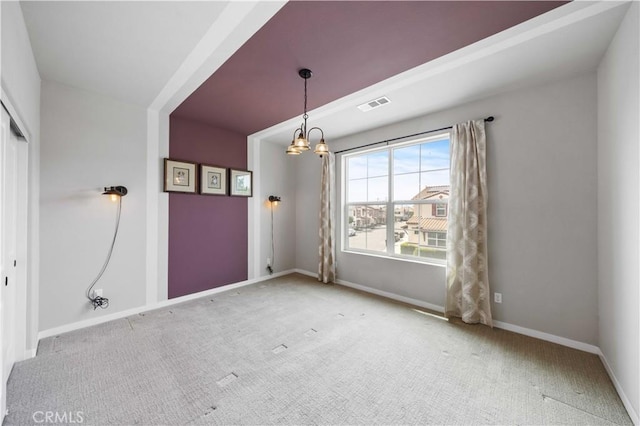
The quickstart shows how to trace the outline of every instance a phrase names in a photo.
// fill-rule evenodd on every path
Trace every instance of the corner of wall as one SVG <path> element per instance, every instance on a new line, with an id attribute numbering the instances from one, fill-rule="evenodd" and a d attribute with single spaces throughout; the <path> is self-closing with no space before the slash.
<path id="1" fill-rule="evenodd" d="M 259 186 L 255 195 L 254 210 L 255 217 L 253 246 L 255 277 L 264 277 L 270 275 L 267 269 L 267 258 L 271 259 L 272 266 L 275 273 L 295 268 L 296 244 L 296 231 L 295 222 L 297 218 L 296 212 L 297 206 L 296 189 L 298 181 L 295 177 L 295 163 L 300 158 L 292 158 L 284 153 L 285 148 L 279 145 L 262 141 L 255 144 L 261 146 L 254 151 L 255 159 L 254 164 L 259 172 Z M 277 206 L 272 206 L 267 200 L 270 195 L 280 196 L 282 200 Z M 273 235 L 273 247 L 271 239 Z"/>
<path id="2" fill-rule="evenodd" d="M 598 169 L 597 196 L 598 230 L 598 341 L 603 362 L 630 415 L 637 425 L 640 408 L 640 317 L 637 309 L 640 304 L 640 267 L 638 263 L 640 252 L 640 153 L 638 141 L 640 137 L 640 92 L 638 77 L 640 70 L 640 4 L 634 1 L 629 8 L 598 67 Z"/>

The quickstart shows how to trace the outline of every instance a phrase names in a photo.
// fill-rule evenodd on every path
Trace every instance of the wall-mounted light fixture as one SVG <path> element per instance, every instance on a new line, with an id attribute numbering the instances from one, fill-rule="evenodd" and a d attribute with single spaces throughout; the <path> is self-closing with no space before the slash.
<path id="1" fill-rule="evenodd" d="M 102 276 L 104 273 L 109 263 L 114 247 L 118 232 L 120 221 L 122 202 L 122 197 L 126 195 L 128 192 L 127 188 L 123 186 L 111 186 L 109 187 L 104 187 L 103 195 L 109 195 L 112 201 L 118 201 L 118 206 L 116 216 L 116 223 L 113 238 L 105 261 L 100 271 L 87 289 L 86 296 L 95 310 L 99 307 L 105 310 L 109 305 L 109 299 L 102 296 L 101 291 L 93 293 L 93 288 Z"/>
<path id="2" fill-rule="evenodd" d="M 272 205 L 277 206 L 278 203 L 281 202 L 281 197 L 278 196 L 270 195 L 268 199 L 268 200 Z"/>
<path id="3" fill-rule="evenodd" d="M 104 187 L 104 190 L 103 195 L 110 195 L 112 201 L 117 201 L 119 196 L 120 197 L 125 196 L 128 192 L 127 188 L 123 186 L 112 186 L 108 187 Z"/>
<path id="4" fill-rule="evenodd" d="M 307 128 L 307 81 L 312 75 L 312 71 L 305 68 L 298 71 L 299 76 L 304 79 L 304 107 L 303 122 L 299 128 L 294 131 L 294 138 L 286 151 L 287 154 L 292 155 L 298 155 L 305 151 L 310 150 L 309 134 L 314 130 L 318 130 L 321 134 L 319 143 L 315 147 L 314 152 L 321 157 L 329 152 L 327 144 L 325 143 L 323 131 L 319 127 Z"/>

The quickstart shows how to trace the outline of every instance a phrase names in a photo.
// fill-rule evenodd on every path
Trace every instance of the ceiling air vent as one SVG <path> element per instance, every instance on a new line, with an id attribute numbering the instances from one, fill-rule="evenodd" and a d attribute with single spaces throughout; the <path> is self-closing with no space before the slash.
<path id="1" fill-rule="evenodd" d="M 391 103 L 390 99 L 389 99 L 385 96 L 381 97 L 371 101 L 369 101 L 363 104 L 358 106 L 358 107 L 361 111 L 366 112 L 384 105 Z"/>

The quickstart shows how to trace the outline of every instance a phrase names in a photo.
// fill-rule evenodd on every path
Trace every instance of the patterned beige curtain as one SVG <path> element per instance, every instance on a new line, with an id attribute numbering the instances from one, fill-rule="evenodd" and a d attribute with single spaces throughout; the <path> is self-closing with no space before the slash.
<path id="1" fill-rule="evenodd" d="M 447 241 L 447 279 L 445 317 L 461 317 L 465 323 L 481 323 L 492 327 L 492 319 L 490 305 L 490 292 L 488 279 L 487 232 L 486 138 L 484 120 L 477 120 L 453 126 L 451 141 L 451 192 L 449 200 L 449 207 Z"/>
<path id="2" fill-rule="evenodd" d="M 331 153 L 322 156 L 321 197 L 319 239 L 320 239 L 319 252 L 318 280 L 324 283 L 334 282 L 335 278 L 335 251 L 334 228 L 335 206 L 335 155 Z"/>

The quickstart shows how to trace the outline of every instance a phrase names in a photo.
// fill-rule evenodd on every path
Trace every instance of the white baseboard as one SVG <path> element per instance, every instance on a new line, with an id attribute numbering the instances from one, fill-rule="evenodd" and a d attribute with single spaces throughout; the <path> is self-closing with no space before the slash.
<path id="1" fill-rule="evenodd" d="M 260 277 L 199 292 L 163 301 L 149 305 L 145 305 L 138 307 L 95 318 L 84 320 L 45 330 L 38 333 L 38 341 L 45 338 L 80 329 L 135 315 L 146 312 L 196 299 L 231 290 L 293 273 L 296 270 L 288 270 Z M 35 356 L 35 349 L 32 356 Z"/>
<path id="2" fill-rule="evenodd" d="M 283 271 L 279 272 L 276 272 L 270 275 L 262 276 L 257 279 L 255 279 L 255 282 L 259 282 L 287 275 L 297 272 L 297 270 L 295 269 L 291 269 Z"/>
<path id="3" fill-rule="evenodd" d="M 543 340 L 591 353 L 596 354 L 600 354 L 600 349 L 596 346 L 559 336 L 495 320 L 493 322 L 494 327 Z M 408 297 L 402 296 L 385 291 L 338 279 L 335 283 L 380 296 L 432 310 L 440 313 L 444 313 L 444 307 Z M 302 273 L 308 275 L 313 275 L 306 271 L 296 270 L 296 272 Z"/>
<path id="4" fill-rule="evenodd" d="M 65 333 L 100 324 L 138 314 L 147 310 L 151 310 L 155 308 L 155 304 L 154 306 L 143 306 L 122 311 L 117 312 L 99 317 L 80 321 L 44 330 L 38 333 L 38 342 L 43 339 Z"/>
<path id="5" fill-rule="evenodd" d="M 440 313 L 444 313 L 444 307 L 408 297 L 402 296 L 392 293 L 357 284 L 343 280 L 336 280 L 336 284 L 342 285 L 348 287 L 394 300 L 428 309 Z"/>
<path id="6" fill-rule="evenodd" d="M 527 328 L 499 321 L 494 320 L 493 325 L 498 328 L 550 342 L 587 352 L 594 354 L 598 354 L 600 350 L 597 346 L 555 335 Z"/>
<path id="7" fill-rule="evenodd" d="M 626 395 L 624 391 L 612 369 L 606 357 L 600 349 L 598 349 L 598 354 L 607 372 L 613 383 L 615 388 L 623 403 L 634 425 L 640 425 L 640 418 L 638 414 L 632 405 L 629 399 Z"/>
<path id="8" fill-rule="evenodd" d="M 295 269 L 294 272 L 309 276 L 315 278 L 319 277 L 317 273 L 313 273 L 306 270 L 300 269 Z"/>

